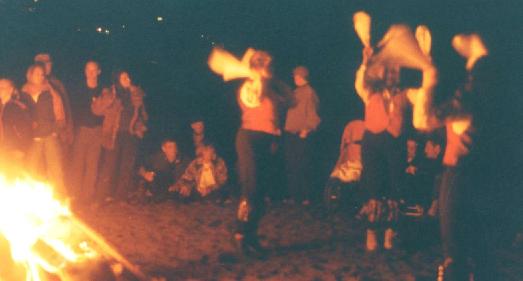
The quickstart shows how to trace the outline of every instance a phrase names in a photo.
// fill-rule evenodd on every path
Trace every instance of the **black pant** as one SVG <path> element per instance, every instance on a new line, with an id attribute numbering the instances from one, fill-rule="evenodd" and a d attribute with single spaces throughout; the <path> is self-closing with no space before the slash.
<path id="1" fill-rule="evenodd" d="M 126 132 L 119 132 L 116 141 L 114 149 L 112 150 L 103 149 L 101 168 L 98 184 L 98 188 L 99 194 L 96 196 L 101 199 L 111 195 L 119 199 L 126 199 L 130 190 L 134 188 L 134 172 L 136 155 L 137 151 L 138 139 Z"/>
<path id="2" fill-rule="evenodd" d="M 285 159 L 287 179 L 287 186 L 290 197 L 300 201 L 303 200 L 310 200 L 312 195 L 311 172 L 311 152 L 310 148 L 311 144 L 311 135 L 306 138 L 301 138 L 296 134 L 286 133 L 284 136 Z"/>
<path id="3" fill-rule="evenodd" d="M 236 147 L 238 158 L 238 176 L 241 189 L 241 199 L 239 204 L 237 217 L 238 221 L 238 232 L 248 237 L 256 237 L 257 230 L 259 221 L 263 215 L 264 211 L 264 198 L 266 191 L 266 187 L 260 183 L 269 181 L 262 180 L 266 175 L 271 157 L 271 146 L 274 140 L 274 136 L 266 133 L 255 131 L 240 129 L 237 134 L 236 141 Z"/>
<path id="4" fill-rule="evenodd" d="M 468 275 L 470 271 L 467 260 L 471 259 L 475 265 L 474 275 L 474 280 L 478 281 L 487 280 L 498 280 L 494 269 L 488 236 L 489 230 L 486 224 L 486 217 L 482 212 L 489 208 L 480 198 L 481 189 L 472 182 L 474 174 L 461 167 L 447 167 L 442 175 L 439 198 L 440 216 L 440 225 L 444 256 L 446 260 L 453 259 L 449 270 L 445 272 L 445 280 L 459 281 L 464 280 L 469 280 Z"/>
<path id="5" fill-rule="evenodd" d="M 386 131 L 378 134 L 367 131 L 364 134 L 362 142 L 362 161 L 363 167 L 361 183 L 369 201 L 366 206 L 368 218 L 368 228 L 374 229 L 380 227 L 393 228 L 398 216 L 397 201 L 402 184 L 406 163 L 406 143 L 401 137 L 395 138 Z"/>

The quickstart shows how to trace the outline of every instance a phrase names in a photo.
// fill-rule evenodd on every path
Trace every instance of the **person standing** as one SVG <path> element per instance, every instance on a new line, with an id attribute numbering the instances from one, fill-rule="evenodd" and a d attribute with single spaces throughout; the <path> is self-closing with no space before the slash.
<path id="1" fill-rule="evenodd" d="M 147 117 L 143 101 L 145 93 L 140 88 L 132 84 L 131 78 L 128 72 L 124 70 L 120 70 L 115 72 L 113 76 L 113 86 L 102 94 L 102 102 L 106 108 L 104 123 L 102 129 L 102 143 L 103 147 L 102 166 L 98 181 L 99 195 L 108 199 L 111 195 L 121 200 L 127 200 L 128 192 L 134 188 L 134 169 L 138 145 L 146 129 L 145 124 Z"/>
<path id="2" fill-rule="evenodd" d="M 362 185 L 368 194 L 368 200 L 363 209 L 363 214 L 367 215 L 366 248 L 370 251 L 376 250 L 378 245 L 377 232 L 384 229 L 383 248 L 389 250 L 393 248 L 393 240 L 398 219 L 398 198 L 400 189 L 403 183 L 403 176 L 406 166 L 406 150 L 404 134 L 405 120 L 409 89 L 405 90 L 399 88 L 400 65 L 382 65 L 382 78 L 373 78 L 367 74 L 367 65 L 373 53 L 372 47 L 365 47 L 363 51 L 363 62 L 356 73 L 355 88 L 357 93 L 363 101 L 365 106 L 365 117 L 364 121 L 365 131 L 362 141 L 362 162 L 363 166 L 362 179 Z M 435 69 L 431 65 L 423 66 L 423 79 L 421 88 L 414 91 L 429 92 L 434 86 L 436 82 L 434 78 Z"/>
<path id="3" fill-rule="evenodd" d="M 22 165 L 32 141 L 32 121 L 26 104 L 19 99 L 16 88 L 13 82 L 9 79 L 1 78 L 0 83 L 0 153 L 9 165 L 14 165 L 18 167 Z"/>
<path id="4" fill-rule="evenodd" d="M 307 68 L 303 66 L 297 66 L 293 72 L 293 76 L 296 87 L 293 94 L 294 102 L 292 106 L 288 109 L 285 124 L 284 145 L 286 165 L 287 184 L 290 197 L 307 206 L 310 202 L 312 190 L 311 181 L 311 164 L 313 135 L 320 123 L 320 118 L 318 114 L 319 99 L 315 91 L 309 84 L 309 72 Z"/>
<path id="5" fill-rule="evenodd" d="M 23 98 L 28 101 L 28 107 L 31 114 L 33 126 L 33 141 L 28 153 L 27 161 L 29 169 L 38 175 L 46 174 L 48 179 L 55 187 L 58 194 L 62 195 L 66 195 L 63 170 L 62 153 L 58 133 L 60 125 L 64 124 L 66 116 L 60 95 L 49 83 L 45 75 L 44 65 L 39 64 L 34 64 L 27 69 L 27 83 L 23 86 L 22 91 Z M 42 170 L 42 162 L 46 162 Z"/>
<path id="6" fill-rule="evenodd" d="M 495 72 L 488 64 L 488 50 L 482 38 L 477 34 L 457 34 L 452 41 L 452 46 L 466 61 L 467 80 L 456 91 L 444 122 L 446 129 L 446 146 L 443 158 L 444 171 L 442 176 L 439 196 L 440 216 L 440 225 L 444 258 L 443 268 L 444 274 L 444 280 L 456 281 L 469 280 L 471 272 L 474 276 L 474 280 L 500 280 L 495 273 L 495 263 L 492 259 L 492 245 L 488 234 L 494 230 L 488 228 L 488 215 L 492 210 L 484 207 L 492 202 L 488 188 L 494 185 L 490 160 L 499 157 L 499 150 L 491 143 L 496 131 L 494 105 L 491 99 L 495 90 L 494 86 L 496 82 Z M 475 268 L 470 267 L 470 260 Z"/>
<path id="7" fill-rule="evenodd" d="M 272 154 L 272 147 L 276 139 L 280 134 L 278 110 L 288 102 L 287 93 L 283 90 L 284 88 L 273 79 L 270 67 L 272 58 L 267 52 L 256 50 L 249 61 L 249 67 L 253 74 L 241 87 L 237 98 L 241 111 L 241 126 L 237 133 L 236 140 L 236 149 L 238 157 L 238 174 L 241 191 L 241 197 L 237 211 L 237 217 L 238 227 L 234 235 L 234 239 L 242 252 L 248 255 L 264 255 L 265 249 L 260 245 L 257 232 L 260 220 L 264 212 L 264 197 L 267 190 L 266 182 L 262 180 L 269 170 Z"/>
<path id="8" fill-rule="evenodd" d="M 63 145 L 62 146 L 65 159 L 67 159 L 69 152 L 70 147 L 73 143 L 74 133 L 73 128 L 73 123 L 72 114 L 69 95 L 64 85 L 61 80 L 56 77 L 53 72 L 53 61 L 51 56 L 47 53 L 40 53 L 34 56 L 34 62 L 42 64 L 44 67 L 46 79 L 51 87 L 58 93 L 62 101 L 63 106 L 65 115 L 64 122 L 59 125 L 58 130 L 58 134 L 59 138 Z"/>
<path id="9" fill-rule="evenodd" d="M 82 202 L 91 202 L 95 194 L 95 186 L 98 173 L 98 166 L 101 150 L 103 117 L 101 113 L 93 114 L 93 106 L 96 106 L 96 101 L 101 98 L 102 88 L 98 79 L 101 72 L 98 62 L 94 61 L 88 61 L 85 65 L 84 71 L 85 79 L 74 92 L 74 98 L 73 103 L 75 111 L 75 123 L 77 127 L 73 148 L 69 183 L 72 190 L 72 196 Z"/>

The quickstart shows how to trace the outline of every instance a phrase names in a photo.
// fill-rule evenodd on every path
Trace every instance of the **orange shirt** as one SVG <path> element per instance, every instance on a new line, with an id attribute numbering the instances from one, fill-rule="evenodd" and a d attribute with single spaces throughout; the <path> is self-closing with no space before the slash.
<path id="1" fill-rule="evenodd" d="M 260 105 L 256 107 L 247 107 L 238 97 L 238 102 L 242 111 L 242 121 L 241 128 L 244 129 L 263 132 L 274 135 L 282 134 L 278 128 L 276 114 L 273 102 L 268 97 L 262 97 L 260 101 Z"/>

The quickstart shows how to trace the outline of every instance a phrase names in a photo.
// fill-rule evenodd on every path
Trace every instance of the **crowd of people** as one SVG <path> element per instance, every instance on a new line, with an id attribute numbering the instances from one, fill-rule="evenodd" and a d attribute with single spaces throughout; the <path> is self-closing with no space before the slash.
<path id="1" fill-rule="evenodd" d="M 438 82 L 436 67 L 432 64 L 421 67 L 422 79 L 418 87 L 400 87 L 401 65 L 384 64 L 378 77 L 367 69 L 377 67 L 373 47 L 364 46 L 362 64 L 356 73 L 355 88 L 365 107 L 365 117 L 348 123 L 341 140 L 340 155 L 325 186 L 326 204 L 340 199 L 342 191 L 359 190 L 364 194 L 355 205 L 361 205 L 358 215 L 366 220 L 366 249 L 374 252 L 381 244 L 387 251 L 394 247 L 398 221 L 401 216 L 439 216 L 445 257 L 444 267 L 448 280 L 467 280 L 469 258 L 475 262 L 476 280 L 490 280 L 486 249 L 480 248 L 483 232 L 471 231 L 470 225 L 481 225 L 476 206 L 469 195 L 474 193 L 472 180 L 475 168 L 480 125 L 476 117 L 483 104 L 473 101 L 483 95 L 479 67 L 489 53 L 478 34 L 456 36 L 452 42 L 454 49 L 466 59 L 467 80 L 456 91 L 447 109 L 431 108 L 430 97 Z M 28 67 L 25 84 L 18 88 L 10 79 L 0 78 L 1 120 L 1 155 L 16 167 L 25 166 L 31 174 L 52 182 L 58 193 L 80 203 L 97 203 L 115 200 L 127 200 L 138 184 L 135 179 L 139 177 L 146 196 L 158 202 L 169 199 L 196 200 L 203 198 L 223 198 L 229 185 L 230 169 L 206 135 L 204 119 L 192 120 L 192 151 L 181 151 L 175 138 L 165 138 L 156 152 L 137 163 L 138 145 L 147 132 L 148 113 L 144 101 L 145 91 L 135 84 L 127 70 L 114 70 L 110 86 L 101 85 L 99 78 L 101 71 L 100 64 L 92 60 L 86 62 L 83 81 L 66 90 L 62 82 L 53 75 L 51 55 L 43 53 L 35 56 L 33 65 Z M 314 136 L 321 122 L 318 112 L 319 98 L 309 82 L 309 70 L 301 65 L 293 70 L 294 91 L 273 76 L 271 69 L 272 58 L 266 51 L 254 50 L 248 60 L 251 75 L 238 90 L 237 100 L 241 113 L 241 124 L 236 136 L 237 162 L 235 168 L 241 193 L 237 211 L 237 227 L 234 236 L 239 248 L 247 254 L 261 254 L 264 250 L 258 239 L 258 226 L 264 212 L 266 191 L 271 179 L 268 173 L 274 163 L 275 144 L 283 137 L 284 164 L 289 200 L 310 205 L 314 188 L 311 183 Z M 406 109 L 412 105 L 414 126 L 422 133 L 407 133 L 405 127 L 410 118 Z M 474 238 L 475 244 L 464 241 Z M 428 62 L 431 54 L 425 52 Z"/>

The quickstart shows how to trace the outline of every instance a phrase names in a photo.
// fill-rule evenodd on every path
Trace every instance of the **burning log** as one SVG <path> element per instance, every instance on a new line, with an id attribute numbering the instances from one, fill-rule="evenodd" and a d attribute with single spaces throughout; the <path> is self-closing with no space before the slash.
<path id="1" fill-rule="evenodd" d="M 123 256 L 100 235 L 76 217 L 65 204 L 55 198 L 51 186 L 26 178 L 7 179 L 0 174 L 0 280 L 11 281 L 9 280 L 44 281 L 59 280 L 64 281 L 121 280 L 125 274 L 131 274 L 133 280 L 153 280 Z"/>

